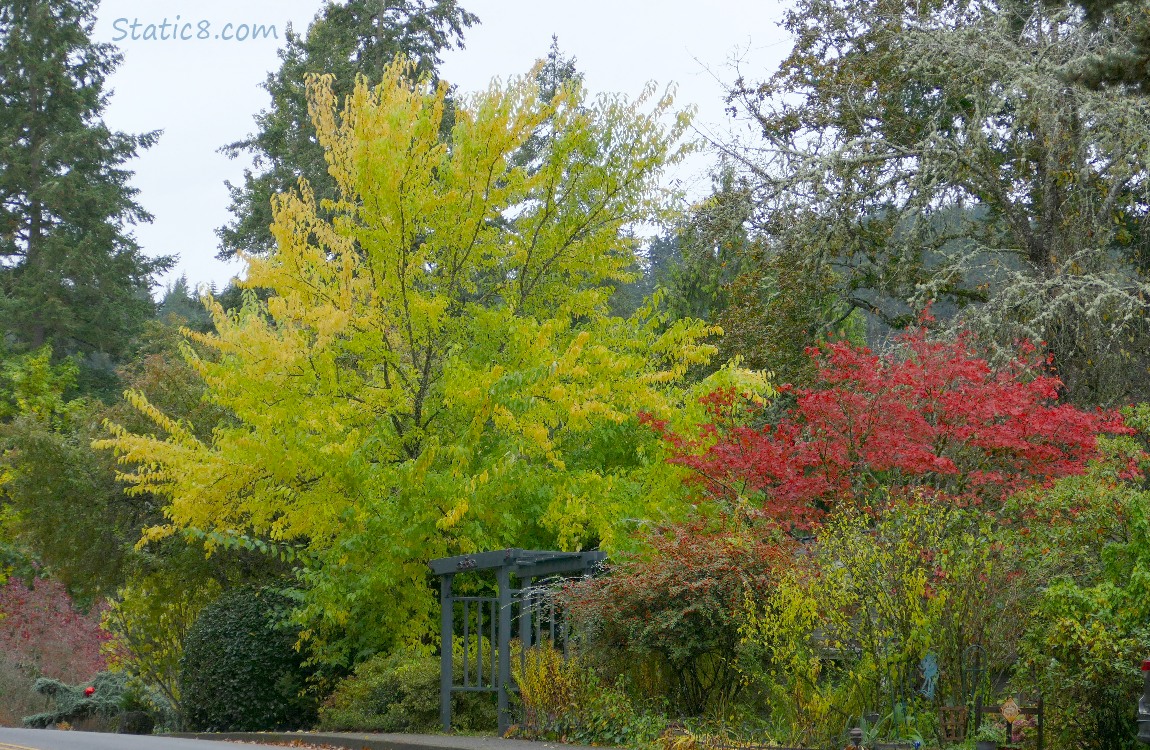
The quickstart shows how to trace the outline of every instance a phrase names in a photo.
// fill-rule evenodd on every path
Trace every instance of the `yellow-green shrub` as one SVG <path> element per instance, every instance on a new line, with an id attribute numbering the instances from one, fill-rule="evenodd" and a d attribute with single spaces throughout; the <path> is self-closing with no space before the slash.
<path id="1" fill-rule="evenodd" d="M 352 675 L 341 681 L 331 695 L 323 702 L 319 712 L 320 728 L 327 730 L 402 732 L 419 732 L 436 731 L 439 727 L 440 689 L 440 657 L 401 651 L 390 655 L 380 654 L 360 664 Z M 453 728 L 460 730 L 491 730 L 496 726 L 495 697 L 491 694 L 455 694 L 453 701 Z M 462 651 L 458 641 L 455 645 L 457 672 L 462 658 Z M 471 663 L 475 663 L 475 650 L 470 655 Z"/>
<path id="2" fill-rule="evenodd" d="M 519 652 L 517 648 L 512 655 L 512 673 L 519 690 L 523 721 L 517 728 L 516 734 L 529 739 L 551 739 L 590 745 L 644 745 L 655 741 L 666 726 L 666 718 L 638 710 L 620 685 L 613 685 L 602 680 L 584 659 L 576 655 L 567 657 L 548 643 Z"/>

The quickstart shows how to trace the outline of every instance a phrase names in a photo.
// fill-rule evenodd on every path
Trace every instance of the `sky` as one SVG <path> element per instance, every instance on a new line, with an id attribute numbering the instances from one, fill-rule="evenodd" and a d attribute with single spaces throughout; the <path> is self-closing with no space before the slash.
<path id="1" fill-rule="evenodd" d="M 104 119 L 111 128 L 128 132 L 164 131 L 157 145 L 129 164 L 140 204 L 155 217 L 152 224 L 138 226 L 134 233 L 147 255 L 178 255 L 177 265 L 163 282 L 185 274 L 193 285 L 213 283 L 219 288 L 244 271 L 242 262 L 217 261 L 218 241 L 214 230 L 229 222 L 227 180 L 240 183 L 247 161 L 226 158 L 218 149 L 254 131 L 253 116 L 269 104 L 261 85 L 270 71 L 277 69 L 287 23 L 302 32 L 323 4 L 322 0 L 194 0 L 103 0 L 97 13 L 95 40 L 115 43 L 125 59 L 107 84 L 113 91 Z M 776 0 L 692 0 L 584 0 L 563 3 L 544 0 L 460 0 L 460 5 L 479 16 L 481 23 L 467 31 L 464 50 L 445 52 L 440 75 L 466 92 L 487 87 L 493 77 L 520 75 L 547 52 L 554 33 L 564 53 L 575 58 L 590 90 L 638 95 L 647 82 L 677 86 L 676 105 L 697 107 L 696 123 L 701 132 L 718 133 L 740 125 L 726 119 L 722 85 L 734 78 L 732 63 L 738 59 L 740 70 L 754 79 L 769 75 L 789 50 L 788 37 L 778 26 L 785 6 Z M 669 176 L 698 198 L 706 193 L 714 155 L 698 155 Z"/>

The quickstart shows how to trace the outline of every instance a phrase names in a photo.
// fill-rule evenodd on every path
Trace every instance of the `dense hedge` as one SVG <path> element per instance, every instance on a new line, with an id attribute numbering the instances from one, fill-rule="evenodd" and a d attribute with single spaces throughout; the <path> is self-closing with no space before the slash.
<path id="1" fill-rule="evenodd" d="M 190 631 L 185 644 L 181 663 L 180 686 L 185 725 L 189 730 L 246 731 L 310 727 L 316 716 L 315 699 L 307 690 L 308 673 L 302 663 L 305 657 L 295 647 L 298 631 L 283 625 L 291 600 L 268 589 L 240 589 L 226 595 L 205 609 Z"/>

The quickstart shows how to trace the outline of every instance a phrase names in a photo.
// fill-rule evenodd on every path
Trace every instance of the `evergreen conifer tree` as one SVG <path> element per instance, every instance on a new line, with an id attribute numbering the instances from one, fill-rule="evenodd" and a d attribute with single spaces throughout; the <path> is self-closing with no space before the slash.
<path id="1" fill-rule="evenodd" d="M 92 362 L 118 356 L 154 309 L 149 293 L 154 274 L 170 266 L 170 258 L 145 258 L 130 232 L 131 225 L 151 218 L 138 203 L 124 163 L 155 142 L 158 132 L 135 135 L 111 131 L 101 118 L 109 97 L 103 85 L 121 59 L 112 46 L 91 42 L 96 4 L 93 0 L 0 0 L 0 335 L 18 349 L 51 344 L 57 356 L 93 354 Z"/>

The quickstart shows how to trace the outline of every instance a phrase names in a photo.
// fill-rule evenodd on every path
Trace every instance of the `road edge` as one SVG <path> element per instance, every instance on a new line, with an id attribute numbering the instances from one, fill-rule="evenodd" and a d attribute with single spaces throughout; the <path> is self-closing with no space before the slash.
<path id="1" fill-rule="evenodd" d="M 181 732 L 164 735 L 175 738 L 222 741 L 262 742 L 278 744 L 304 743 L 330 746 L 355 750 L 535 750 L 545 748 L 563 748 L 567 750 L 586 750 L 580 746 L 522 740 L 511 740 L 495 737 L 486 737 L 447 735 L 392 735 L 360 733 L 286 732 Z"/>

